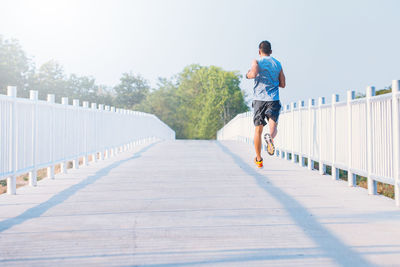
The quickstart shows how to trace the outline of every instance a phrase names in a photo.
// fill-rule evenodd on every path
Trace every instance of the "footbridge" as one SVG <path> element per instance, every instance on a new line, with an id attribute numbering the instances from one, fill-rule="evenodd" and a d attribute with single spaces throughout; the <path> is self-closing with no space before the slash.
<path id="1" fill-rule="evenodd" d="M 0 195 L 0 266 L 366 266 L 400 266 L 400 211 L 394 199 L 376 194 L 379 183 L 391 186 L 398 200 L 398 129 L 399 81 L 394 81 L 392 94 L 373 97 L 373 88 L 369 86 L 367 98 L 354 99 L 351 91 L 344 104 L 334 95 L 332 103 L 326 104 L 322 98 L 316 107 L 311 99 L 307 108 L 302 101 L 285 108 L 279 122 L 279 136 L 276 140 L 277 156 L 265 157 L 264 169 L 255 169 L 251 114 L 240 114 L 217 133 L 218 140 L 175 140 L 175 133 L 154 115 L 118 109 L 74 100 L 72 106 L 65 97 L 60 104 L 54 103 L 54 96 L 48 95 L 48 101 L 37 100 L 37 93 L 31 90 L 31 99 L 16 98 L 16 88 L 8 87 L 8 96 L 0 96 L 0 178 L 7 182 L 7 194 Z M 368 190 L 357 186 L 357 181 L 363 177 L 367 178 Z M 26 175 L 29 185 L 16 188 Z"/>

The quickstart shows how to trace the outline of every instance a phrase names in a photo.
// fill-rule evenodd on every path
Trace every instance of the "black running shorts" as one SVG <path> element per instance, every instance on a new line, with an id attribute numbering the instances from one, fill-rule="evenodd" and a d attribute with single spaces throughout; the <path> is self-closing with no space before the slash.
<path id="1" fill-rule="evenodd" d="M 278 120 L 281 108 L 281 105 L 279 100 L 275 101 L 265 101 L 253 100 L 252 107 L 253 105 L 254 111 L 254 118 L 253 116 L 254 125 L 257 126 L 261 125 L 265 126 L 267 123 L 265 119 L 269 120 L 270 119 L 271 119 L 276 122 L 278 122 Z"/>

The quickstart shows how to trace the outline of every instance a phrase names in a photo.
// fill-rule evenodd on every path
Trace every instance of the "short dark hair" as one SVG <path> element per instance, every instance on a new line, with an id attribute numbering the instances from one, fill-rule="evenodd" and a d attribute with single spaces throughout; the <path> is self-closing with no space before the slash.
<path id="1" fill-rule="evenodd" d="M 263 52 L 261 53 L 267 54 L 268 54 L 268 55 L 272 53 L 271 47 L 271 43 L 270 42 L 265 40 L 266 41 L 262 41 L 259 45 L 259 49 Z"/>

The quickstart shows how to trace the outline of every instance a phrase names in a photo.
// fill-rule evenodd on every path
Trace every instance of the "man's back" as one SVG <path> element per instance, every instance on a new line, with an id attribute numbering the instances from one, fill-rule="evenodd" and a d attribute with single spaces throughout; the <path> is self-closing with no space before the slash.
<path id="1" fill-rule="evenodd" d="M 259 71 L 257 77 L 255 77 L 254 94 L 253 100 L 268 101 L 275 101 L 279 100 L 279 75 L 282 69 L 280 62 L 274 58 L 270 56 L 264 56 L 257 60 Z"/>

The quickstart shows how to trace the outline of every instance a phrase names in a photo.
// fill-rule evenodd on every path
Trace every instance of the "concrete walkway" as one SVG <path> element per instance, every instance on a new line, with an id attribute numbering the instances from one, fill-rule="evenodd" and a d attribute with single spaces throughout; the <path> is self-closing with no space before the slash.
<path id="1" fill-rule="evenodd" d="M 394 206 L 394 201 L 381 196 L 368 196 L 364 188 L 348 188 L 345 182 L 331 180 L 331 176 L 321 176 L 316 171 L 312 172 L 284 160 L 265 156 L 265 169 L 259 170 L 254 168 L 252 146 L 237 142 L 195 141 L 173 141 L 157 143 L 134 153 L 127 152 L 114 158 L 57 176 L 55 180 L 43 179 L 36 188 L 25 187 L 18 190 L 16 196 L 0 195 L 0 266 L 225 266 L 371 266 L 375 265 L 400 266 L 400 210 Z"/>

